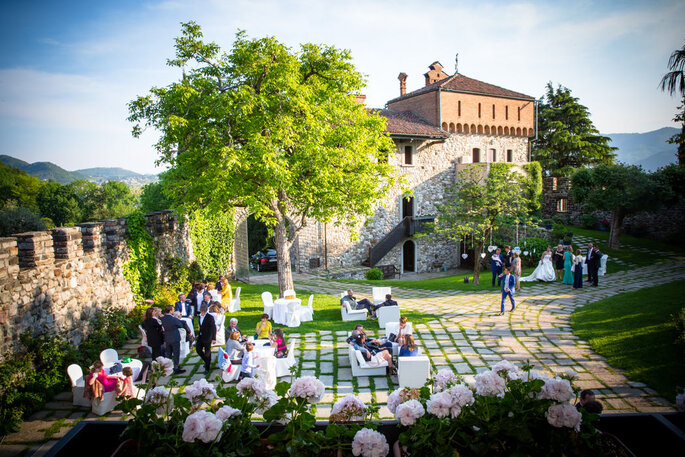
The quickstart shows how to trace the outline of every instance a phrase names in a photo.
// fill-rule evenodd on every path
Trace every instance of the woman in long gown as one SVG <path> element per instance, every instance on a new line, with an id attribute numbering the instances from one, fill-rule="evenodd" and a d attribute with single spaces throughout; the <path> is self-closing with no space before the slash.
<path id="1" fill-rule="evenodd" d="M 578 249 L 573 259 L 574 265 L 574 283 L 573 288 L 578 289 L 582 288 L 583 264 L 584 259 L 582 253 L 580 249 Z"/>
<path id="2" fill-rule="evenodd" d="M 554 267 L 551 260 L 552 255 L 550 247 L 543 253 L 542 258 L 538 266 L 530 276 L 522 277 L 518 280 L 521 282 L 530 282 L 538 280 L 548 282 L 555 281 L 556 277 Z"/>
<path id="3" fill-rule="evenodd" d="M 571 246 L 567 246 L 564 253 L 564 270 L 563 283 L 569 285 L 573 285 L 574 281 L 573 274 L 573 261 L 572 248 Z"/>

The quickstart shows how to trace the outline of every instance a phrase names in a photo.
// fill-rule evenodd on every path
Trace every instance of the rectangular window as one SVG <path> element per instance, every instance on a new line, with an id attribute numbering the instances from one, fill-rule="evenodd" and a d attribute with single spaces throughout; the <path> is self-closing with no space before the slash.
<path id="1" fill-rule="evenodd" d="M 568 206 L 568 202 L 566 198 L 560 198 L 557 202 L 557 212 L 566 212 L 568 211 L 567 204 Z"/>
<path id="2" fill-rule="evenodd" d="M 521 119 L 521 109 L 522 108 L 518 107 L 518 121 L 522 120 Z"/>
<path id="3" fill-rule="evenodd" d="M 481 115 L 481 103 L 479 103 L 478 106 L 478 116 L 480 119 Z"/>
<path id="4" fill-rule="evenodd" d="M 412 146 L 405 146 L 404 151 L 404 164 L 407 165 L 412 165 L 413 163 L 413 159 L 412 154 L 413 156 Z"/>
<path id="5" fill-rule="evenodd" d="M 479 163 L 480 161 L 480 149 L 476 148 L 473 148 L 472 155 L 472 162 L 475 163 Z"/>
<path id="6" fill-rule="evenodd" d="M 458 116 L 461 116 L 461 101 L 458 101 Z"/>
<path id="7" fill-rule="evenodd" d="M 509 149 L 508 151 L 507 149 L 507 162 L 513 162 L 513 151 Z"/>
<path id="8" fill-rule="evenodd" d="M 495 118 L 495 104 L 493 104 L 492 107 L 492 117 L 494 121 Z"/>
<path id="9" fill-rule="evenodd" d="M 509 105 L 505 106 L 505 120 L 508 120 L 508 106 Z"/>
<path id="10" fill-rule="evenodd" d="M 557 190 L 557 179 L 558 178 L 554 177 L 552 179 L 552 190 Z"/>
<path id="11" fill-rule="evenodd" d="M 496 162 L 497 160 L 497 153 L 496 149 L 490 149 L 490 156 L 491 162 Z"/>

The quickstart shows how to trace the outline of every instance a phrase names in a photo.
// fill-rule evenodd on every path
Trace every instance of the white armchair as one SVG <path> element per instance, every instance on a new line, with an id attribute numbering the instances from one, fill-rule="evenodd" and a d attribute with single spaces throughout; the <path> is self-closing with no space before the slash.
<path id="1" fill-rule="evenodd" d="M 360 320 L 365 321 L 367 318 L 368 309 L 352 310 L 348 302 L 346 302 L 341 308 L 341 315 L 343 321 L 351 321 Z"/>
<path id="2" fill-rule="evenodd" d="M 78 406 L 91 407 L 91 401 L 84 396 L 85 386 L 82 369 L 78 364 L 71 364 L 67 369 L 68 375 L 71 381 L 73 401 L 73 405 Z"/>
<path id="3" fill-rule="evenodd" d="M 117 351 L 114 349 L 111 348 L 103 350 L 100 354 L 100 359 L 103 364 L 104 368 L 108 368 L 114 365 L 119 359 Z"/>
<path id="4" fill-rule="evenodd" d="M 314 296 L 312 293 L 309 297 L 307 306 L 301 306 L 299 311 L 300 313 L 300 321 L 302 322 L 313 321 L 313 302 Z"/>
<path id="5" fill-rule="evenodd" d="M 398 380 L 399 388 L 419 388 L 423 386 L 428 378 L 430 378 L 430 361 L 427 356 L 414 356 L 410 357 L 398 357 Z"/>
<path id="6" fill-rule="evenodd" d="M 295 298 L 296 298 L 296 294 L 295 290 L 291 289 L 288 289 L 283 292 L 283 297 L 286 298 L 290 297 Z"/>
<path id="7" fill-rule="evenodd" d="M 400 310 L 399 306 L 384 306 L 377 309 L 376 312 L 376 316 L 378 320 L 378 324 L 380 328 L 385 328 L 388 322 L 399 322 L 400 316 Z"/>
<path id="8" fill-rule="evenodd" d="M 386 376 L 386 368 L 389 364 L 385 360 L 379 364 L 374 366 L 369 365 L 361 352 L 357 350 L 356 351 L 352 345 L 349 345 L 349 356 L 353 377 L 364 376 Z"/>
<path id="9" fill-rule="evenodd" d="M 232 313 L 233 312 L 239 311 L 241 310 L 240 303 L 240 297 L 241 287 L 237 287 L 236 290 L 235 296 L 231 300 L 228 311 Z"/>
<path id="10" fill-rule="evenodd" d="M 386 294 L 391 294 L 391 287 L 372 287 L 372 295 L 374 306 L 384 302 L 387 299 L 385 298 Z"/>
<path id="11" fill-rule="evenodd" d="M 266 291 L 261 294 L 261 296 L 263 303 L 263 313 L 269 315 L 269 319 L 272 319 L 273 315 L 274 304 L 273 300 L 273 296 L 270 291 Z"/>
<path id="12" fill-rule="evenodd" d="M 287 357 L 283 358 L 276 358 L 276 377 L 281 377 L 290 375 L 290 367 L 296 364 L 294 352 L 295 348 L 295 341 L 291 341 L 290 343 Z"/>

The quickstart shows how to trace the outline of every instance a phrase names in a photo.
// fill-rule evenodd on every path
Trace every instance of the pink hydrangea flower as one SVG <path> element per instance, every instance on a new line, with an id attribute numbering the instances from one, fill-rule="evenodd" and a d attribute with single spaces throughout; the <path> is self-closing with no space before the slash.
<path id="1" fill-rule="evenodd" d="M 319 380 L 312 376 L 303 376 L 305 377 L 298 378 L 293 382 L 290 388 L 290 396 L 295 397 L 302 398 L 313 404 L 319 402 L 323 396 L 325 388 L 324 384 Z"/>
<path id="2" fill-rule="evenodd" d="M 555 404 L 550 406 L 545 414 L 546 417 L 549 424 L 557 428 L 566 427 L 574 429 L 576 432 L 580 431 L 580 427 L 582 420 L 582 414 L 572 405 L 568 403 L 563 403 L 559 404 Z"/>
<path id="3" fill-rule="evenodd" d="M 217 397 L 216 390 L 212 384 L 208 383 L 206 379 L 202 378 L 191 385 L 185 388 L 184 396 L 194 403 L 210 402 Z"/>
<path id="4" fill-rule="evenodd" d="M 239 410 L 228 406 L 224 406 L 217 410 L 216 415 L 221 421 L 225 421 L 233 417 L 239 416 L 243 413 Z"/>
<path id="5" fill-rule="evenodd" d="M 539 397 L 541 399 L 549 399 L 561 402 L 567 402 L 572 399 L 575 395 L 570 383 L 568 380 L 559 378 L 553 378 L 546 381 L 540 392 Z"/>
<path id="6" fill-rule="evenodd" d="M 371 457 L 386 457 L 389 451 L 389 446 L 384 435 L 376 431 L 364 427 L 355 434 L 352 444 L 352 452 L 354 456 Z"/>
<path id="7" fill-rule="evenodd" d="M 491 371 L 486 371 L 475 376 L 476 385 L 476 394 L 484 396 L 503 396 L 505 392 L 506 384 L 505 380 L 494 371 L 490 370 Z"/>
<path id="8" fill-rule="evenodd" d="M 440 392 L 459 382 L 459 378 L 452 370 L 448 369 L 443 369 L 438 371 L 434 378 L 433 383 L 433 392 Z"/>
<path id="9" fill-rule="evenodd" d="M 217 416 L 209 412 L 203 411 L 198 411 L 191 414 L 185 419 L 182 437 L 182 439 L 187 442 L 192 442 L 198 439 L 205 443 L 213 442 L 218 436 L 222 428 L 223 423 Z"/>
<path id="10" fill-rule="evenodd" d="M 425 413 L 423 406 L 419 401 L 411 399 L 397 406 L 395 415 L 397 419 L 401 424 L 406 426 L 413 425 L 418 418 L 422 417 Z"/>
<path id="11" fill-rule="evenodd" d="M 362 420 L 366 410 L 366 406 L 359 398 L 354 395 L 348 395 L 338 401 L 333 405 L 332 414 L 343 414 L 346 420 Z"/>

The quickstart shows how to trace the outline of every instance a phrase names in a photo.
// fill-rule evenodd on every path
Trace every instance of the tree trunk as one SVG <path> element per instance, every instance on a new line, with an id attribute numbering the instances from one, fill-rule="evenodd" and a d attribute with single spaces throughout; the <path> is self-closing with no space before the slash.
<path id="1" fill-rule="evenodd" d="M 481 263 L 482 259 L 481 256 L 482 248 L 482 244 L 480 241 L 474 249 L 474 271 L 473 284 L 479 284 L 479 275 L 481 267 Z"/>
<path id="2" fill-rule="evenodd" d="M 277 266 L 278 270 L 277 272 L 279 291 L 279 296 L 283 297 L 284 290 L 294 289 L 293 283 L 289 250 L 292 244 L 288 239 L 287 226 L 287 220 L 283 215 L 278 215 L 275 230 L 275 240 L 277 255 Z"/>
<path id="3" fill-rule="evenodd" d="M 612 211 L 612 215 L 610 228 L 609 243 L 608 247 L 611 249 L 619 249 L 619 238 L 620 230 L 624 216 L 624 212 L 622 208 L 618 208 Z"/>

